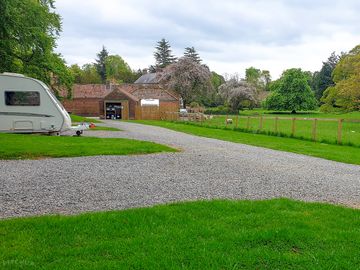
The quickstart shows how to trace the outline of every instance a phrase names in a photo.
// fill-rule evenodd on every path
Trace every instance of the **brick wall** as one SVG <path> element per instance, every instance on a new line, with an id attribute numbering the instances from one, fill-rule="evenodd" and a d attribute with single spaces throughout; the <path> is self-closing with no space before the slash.
<path id="1" fill-rule="evenodd" d="M 75 114 L 83 116 L 93 116 L 98 117 L 100 114 L 100 109 L 99 102 L 103 100 L 104 99 L 98 98 L 76 98 L 78 99 L 68 100 L 64 100 L 63 103 L 64 106 L 67 111 L 72 113 Z"/>

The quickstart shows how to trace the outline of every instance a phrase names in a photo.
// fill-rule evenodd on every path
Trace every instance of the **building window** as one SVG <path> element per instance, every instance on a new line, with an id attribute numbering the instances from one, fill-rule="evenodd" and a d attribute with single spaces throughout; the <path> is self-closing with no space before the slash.
<path id="1" fill-rule="evenodd" d="M 40 93 L 35 91 L 5 91 L 5 104 L 9 106 L 40 106 Z"/>

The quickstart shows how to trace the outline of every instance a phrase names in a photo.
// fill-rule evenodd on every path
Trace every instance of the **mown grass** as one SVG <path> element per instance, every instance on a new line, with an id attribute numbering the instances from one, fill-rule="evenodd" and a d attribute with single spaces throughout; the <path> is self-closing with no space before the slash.
<path id="1" fill-rule="evenodd" d="M 236 122 L 237 115 L 228 115 L 228 118 L 234 119 L 232 124 L 226 124 L 226 116 L 220 115 L 204 121 L 202 123 L 198 122 L 194 122 L 194 124 L 203 125 L 214 127 L 225 128 L 223 127 L 233 128 L 237 127 L 243 131 L 254 132 L 260 132 L 270 134 L 276 136 L 292 136 L 300 139 L 313 140 L 313 127 L 314 121 L 305 119 L 312 118 L 317 118 L 316 139 L 317 141 L 334 144 L 338 144 L 338 121 L 323 121 L 324 118 L 335 119 L 355 119 L 360 120 L 360 113 L 344 114 L 320 114 L 322 113 L 297 114 L 293 115 L 289 114 L 273 114 L 262 112 L 257 113 L 256 111 L 251 113 L 248 111 L 240 115 L 237 126 Z M 344 121 L 342 125 L 342 130 L 341 143 L 347 145 L 356 146 L 360 146 L 360 122 L 356 123 L 352 123 Z M 274 117 L 298 118 L 295 122 L 295 134 L 292 134 L 292 119 L 279 119 L 277 122 L 277 129 L 276 131 Z M 263 115 L 261 132 L 259 129 L 260 124 L 260 115 Z M 245 116 L 257 116 L 257 118 L 249 118 L 248 120 Z"/>
<path id="2" fill-rule="evenodd" d="M 123 131 L 120 129 L 112 127 L 102 126 L 94 125 L 96 126 L 85 130 L 85 132 L 90 131 Z M 77 124 L 73 124 L 73 126 L 77 126 Z"/>
<path id="3" fill-rule="evenodd" d="M 132 121 L 135 123 L 139 123 L 158 126 L 173 130 L 195 135 L 205 137 L 246 144 L 290 152 L 308 155 L 351 164 L 360 164 L 360 152 L 359 147 L 355 147 L 329 144 L 312 142 L 305 140 L 301 140 L 293 138 L 269 136 L 268 135 L 247 133 L 226 129 L 211 128 L 198 126 L 196 125 L 174 122 L 144 120 L 142 121 Z"/>
<path id="4" fill-rule="evenodd" d="M 118 155 L 141 154 L 145 154 L 159 152 L 172 152 L 176 150 L 166 146 L 150 142 L 141 141 L 117 138 L 103 138 L 81 137 L 64 137 L 36 135 L 6 134 L 0 134 L 0 159 L 34 159 L 50 157 L 71 157 L 84 156 L 107 155 Z"/>
<path id="5" fill-rule="evenodd" d="M 112 127 L 102 126 L 97 126 L 97 124 L 94 128 L 90 128 L 86 130 L 85 129 L 85 133 L 87 131 L 121 131 L 121 129 L 116 128 Z"/>
<path id="6" fill-rule="evenodd" d="M 74 114 L 70 114 L 71 120 L 73 122 L 77 123 L 86 122 L 91 123 L 89 122 L 96 123 L 102 123 L 101 121 L 96 119 L 83 117 L 84 116 L 79 116 Z"/>
<path id="7" fill-rule="evenodd" d="M 325 204 L 300 202 L 282 199 L 263 201 L 205 201 L 173 204 L 147 208 L 97 213 L 89 213 L 76 216 L 47 216 L 28 218 L 19 218 L 0 221 L 0 265 L 5 269 L 226 269 L 358 269 L 360 265 L 360 211 Z"/>
<path id="8" fill-rule="evenodd" d="M 287 111 L 272 111 L 260 109 L 255 109 L 253 110 L 244 110 L 239 112 L 240 117 L 241 116 L 254 116 L 263 115 L 264 117 L 268 116 L 277 117 L 275 116 L 282 117 L 297 117 L 318 118 L 322 118 L 353 119 L 360 119 L 360 113 L 359 111 L 355 112 L 341 113 L 324 113 L 317 111 L 300 111 L 295 114 L 291 114 L 291 112 Z"/>

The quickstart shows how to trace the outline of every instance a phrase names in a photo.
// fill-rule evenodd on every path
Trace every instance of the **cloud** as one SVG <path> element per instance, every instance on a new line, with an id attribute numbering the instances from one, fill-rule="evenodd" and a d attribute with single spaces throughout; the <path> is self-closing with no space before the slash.
<path id="1" fill-rule="evenodd" d="M 120 54 L 134 69 L 147 67 L 154 62 L 152 54 L 157 41 L 164 37 L 169 40 L 175 55 L 181 56 L 185 47 L 193 45 L 210 68 L 222 74 L 237 72 L 243 75 L 245 68 L 252 66 L 270 70 L 274 78 L 278 77 L 285 68 L 298 67 L 312 71 L 318 70 L 332 51 L 346 51 L 360 43 L 360 15 L 360 2 L 353 0 L 342 1 L 338 0 L 271 0 L 230 0 L 218 1 L 212 0 L 204 1 L 176 0 L 172 1 L 158 0 L 149 1 L 139 0 L 128 1 L 124 0 L 89 0 L 85 2 L 78 0 L 59 0 L 56 4 L 58 13 L 63 17 L 63 32 L 58 42 L 58 50 L 70 64 L 92 62 L 104 44 L 111 54 Z"/>

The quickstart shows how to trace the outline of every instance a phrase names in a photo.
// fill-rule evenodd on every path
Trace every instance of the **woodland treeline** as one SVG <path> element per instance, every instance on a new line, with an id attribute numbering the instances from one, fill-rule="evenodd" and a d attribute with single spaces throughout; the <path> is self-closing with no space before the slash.
<path id="1" fill-rule="evenodd" d="M 133 70 L 120 55 L 110 54 L 104 45 L 94 58 L 94 62 L 80 66 L 76 64 L 68 66 L 63 57 L 55 52 L 56 42 L 61 32 L 61 17 L 56 12 L 53 0 L 1 0 L 0 5 L 0 72 L 12 72 L 21 73 L 41 80 L 50 85 L 56 94 L 64 88 L 69 90 L 67 98 L 71 98 L 71 88 L 74 83 L 84 84 L 93 83 L 132 83 L 143 74 L 156 72 L 158 81 L 170 87 L 179 93 L 186 105 L 199 105 L 233 111 L 246 108 L 262 107 L 271 110 L 288 110 L 294 112 L 301 110 L 313 110 L 319 108 L 323 111 L 349 111 L 360 110 L 360 44 L 350 51 L 339 55 L 333 53 L 324 61 L 321 69 L 315 72 L 305 71 L 295 67 L 284 71 L 279 79 L 273 81 L 269 71 L 254 67 L 250 67 L 245 70 L 245 78 L 241 78 L 237 75 L 219 74 L 209 68 L 194 47 L 190 46 L 184 49 L 183 55 L 177 56 L 173 55 L 170 43 L 164 38 L 156 43 L 153 51 L 154 59 L 154 65 Z"/>

